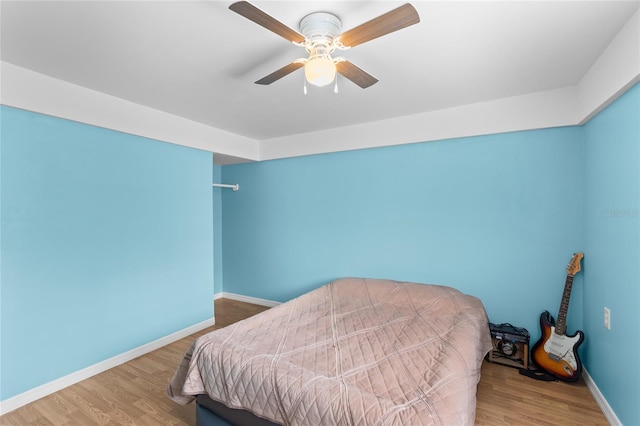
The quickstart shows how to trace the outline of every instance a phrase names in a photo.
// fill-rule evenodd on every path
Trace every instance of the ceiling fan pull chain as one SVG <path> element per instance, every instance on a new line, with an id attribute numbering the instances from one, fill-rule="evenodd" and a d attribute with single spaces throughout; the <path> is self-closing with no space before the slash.
<path id="1" fill-rule="evenodd" d="M 306 95 L 307 95 L 307 91 L 306 78 L 304 74 L 303 75 L 303 94 Z"/>
<path id="2" fill-rule="evenodd" d="M 335 79 L 334 90 L 334 94 L 338 94 L 339 93 L 338 88 L 338 77 L 336 74 Z"/>

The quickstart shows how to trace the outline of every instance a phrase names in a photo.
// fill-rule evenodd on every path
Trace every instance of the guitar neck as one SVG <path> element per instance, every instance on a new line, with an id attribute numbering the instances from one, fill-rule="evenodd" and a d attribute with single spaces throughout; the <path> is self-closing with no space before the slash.
<path id="1" fill-rule="evenodd" d="M 566 318 L 568 310 L 572 288 L 574 276 L 568 274 L 566 279 L 562 298 L 555 328 L 555 333 L 562 335 L 566 335 Z"/>

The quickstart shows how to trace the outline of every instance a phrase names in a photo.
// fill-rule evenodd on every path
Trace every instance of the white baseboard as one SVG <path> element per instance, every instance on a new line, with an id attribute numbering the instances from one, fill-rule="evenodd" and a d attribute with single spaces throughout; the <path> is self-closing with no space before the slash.
<path id="1" fill-rule="evenodd" d="M 0 416 L 46 396 L 98 374 L 122 364 L 174 342 L 208 327 L 215 325 L 215 317 L 196 324 L 113 357 L 80 370 L 7 399 L 0 401 Z"/>
<path id="2" fill-rule="evenodd" d="M 594 381 L 585 368 L 583 368 L 583 372 L 582 376 L 588 388 L 605 416 L 605 417 L 611 426 L 622 426 L 622 424 L 611 407 L 608 403 L 605 398 L 602 394 Z"/>
<path id="3" fill-rule="evenodd" d="M 276 306 L 281 304 L 281 302 L 247 296 L 226 292 L 223 291 L 214 295 L 214 300 L 224 298 L 263 306 L 272 307 Z"/>

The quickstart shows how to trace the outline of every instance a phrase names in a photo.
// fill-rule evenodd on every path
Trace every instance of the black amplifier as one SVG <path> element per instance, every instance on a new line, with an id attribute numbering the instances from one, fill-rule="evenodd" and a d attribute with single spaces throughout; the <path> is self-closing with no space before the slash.
<path id="1" fill-rule="evenodd" d="M 528 369 L 529 363 L 529 344 L 530 336 L 528 331 L 524 328 L 515 327 L 509 323 L 497 324 L 489 323 L 493 346 L 492 350 L 488 353 L 487 358 L 488 362 L 498 363 L 517 368 L 521 368 Z"/>

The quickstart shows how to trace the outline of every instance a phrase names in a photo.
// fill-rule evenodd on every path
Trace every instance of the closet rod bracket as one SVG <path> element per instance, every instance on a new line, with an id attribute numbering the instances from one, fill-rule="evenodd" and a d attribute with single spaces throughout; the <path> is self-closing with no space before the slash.
<path id="1" fill-rule="evenodd" d="M 239 189 L 239 184 L 219 184 L 213 183 L 212 186 L 213 187 L 227 188 L 231 188 L 234 191 L 238 191 Z"/>

